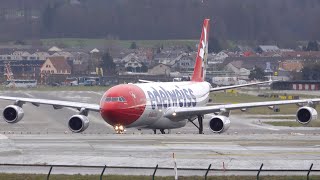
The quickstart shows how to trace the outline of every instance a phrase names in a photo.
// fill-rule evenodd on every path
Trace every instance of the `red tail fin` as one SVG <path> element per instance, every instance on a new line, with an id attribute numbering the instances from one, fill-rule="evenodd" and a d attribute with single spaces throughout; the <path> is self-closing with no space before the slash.
<path id="1" fill-rule="evenodd" d="M 209 19 L 205 19 L 203 25 L 202 32 L 200 40 L 198 47 L 198 51 L 196 59 L 196 61 L 193 74 L 191 80 L 193 81 L 200 82 L 204 81 L 205 78 L 207 61 L 208 47 L 209 28 Z"/>

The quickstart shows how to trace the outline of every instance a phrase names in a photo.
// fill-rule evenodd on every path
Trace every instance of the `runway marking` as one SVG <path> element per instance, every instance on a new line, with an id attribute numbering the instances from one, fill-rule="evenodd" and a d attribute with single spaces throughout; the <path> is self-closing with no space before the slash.
<path id="1" fill-rule="evenodd" d="M 2 134 L 0 134 L 0 138 L 1 140 L 6 139 L 8 139 L 8 137 Z"/>
<path id="2" fill-rule="evenodd" d="M 257 127 L 262 129 L 266 129 L 275 131 L 279 131 L 281 129 L 278 129 L 270 127 L 261 126 L 253 124 L 249 124 L 250 126 Z"/>
<path id="3" fill-rule="evenodd" d="M 104 93 L 99 92 L 101 93 L 93 91 L 87 91 L 90 93 L 96 94 L 100 96 L 104 95 L 102 94 Z"/>
<path id="4" fill-rule="evenodd" d="M 30 97 L 34 98 L 36 96 L 34 96 L 27 92 L 24 92 L 24 94 Z"/>

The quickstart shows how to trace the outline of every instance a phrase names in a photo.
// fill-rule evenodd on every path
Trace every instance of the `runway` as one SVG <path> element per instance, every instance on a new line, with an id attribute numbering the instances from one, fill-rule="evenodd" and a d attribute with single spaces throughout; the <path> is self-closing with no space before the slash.
<path id="1" fill-rule="evenodd" d="M 311 163 L 315 164 L 312 169 L 320 169 L 320 128 L 298 127 L 276 127 L 259 123 L 258 119 L 250 119 L 242 115 L 231 115 L 231 128 L 225 134 L 212 134 L 205 122 L 205 135 L 198 135 L 195 127 L 190 123 L 184 128 L 172 130 L 170 135 L 157 134 L 153 135 L 151 130 L 142 130 L 130 129 L 123 135 L 114 134 L 113 129 L 103 121 L 98 113 L 90 113 L 89 117 L 91 121 L 88 129 L 83 134 L 71 134 L 67 127 L 67 119 L 76 112 L 68 108 L 56 110 L 49 106 L 36 107 L 29 104 L 24 105 L 25 118 L 16 124 L 8 124 L 1 120 L 0 125 L 0 162 L 15 164 L 43 164 L 104 166 L 104 165 L 120 167 L 126 166 L 135 167 L 154 167 L 158 164 L 162 167 L 173 168 L 172 153 L 175 153 L 176 160 L 179 168 L 197 168 L 206 169 L 210 163 L 213 169 L 258 169 L 263 162 L 265 169 L 308 169 Z M 98 103 L 103 92 L 54 92 L 19 91 L 15 92 L 0 92 L 1 95 L 32 97 L 95 103 Z M 38 169 L 12 168 L 0 168 L 0 172 L 43 172 Z M 152 174 L 152 170 L 145 171 L 125 170 L 129 174 Z M 9 101 L 0 101 L 0 110 L 6 105 L 13 103 Z M 61 170 L 67 174 L 80 173 L 72 170 Z M 114 170 L 115 174 L 124 174 L 119 170 Z M 100 173 L 101 169 L 88 173 Z M 197 175 L 203 171 L 191 173 Z M 81 170 L 80 174 L 87 172 Z M 44 168 L 45 174 L 48 169 Z"/>

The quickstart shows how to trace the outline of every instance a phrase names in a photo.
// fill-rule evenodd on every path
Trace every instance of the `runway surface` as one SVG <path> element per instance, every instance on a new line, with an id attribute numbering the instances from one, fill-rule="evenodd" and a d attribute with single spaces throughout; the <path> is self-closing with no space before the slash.
<path id="1" fill-rule="evenodd" d="M 67 127 L 67 119 L 76 113 L 74 109 L 67 108 L 56 110 L 49 106 L 36 107 L 29 104 L 24 105 L 25 118 L 16 124 L 8 124 L 1 120 L 0 125 L 0 162 L 18 164 L 47 164 L 86 165 L 101 166 L 105 165 L 121 167 L 125 166 L 140 167 L 154 167 L 158 164 L 162 167 L 173 168 L 172 152 L 175 153 L 177 163 L 179 168 L 197 168 L 206 169 L 210 163 L 214 169 L 258 169 L 263 162 L 265 169 L 308 169 L 311 163 L 314 163 L 313 169 L 320 169 L 320 129 L 307 127 L 276 127 L 263 124 L 256 118 L 249 118 L 243 115 L 231 115 L 231 128 L 225 134 L 214 134 L 210 132 L 207 123 L 204 123 L 205 135 L 198 135 L 195 127 L 190 123 L 184 128 L 172 130 L 170 134 L 163 135 L 159 134 L 153 135 L 151 130 L 142 130 L 130 129 L 123 135 L 114 134 L 114 130 L 100 118 L 98 113 L 90 113 L 89 117 L 91 121 L 88 129 L 83 134 L 71 134 Z M 51 92 L 20 91 L 16 92 L 0 92 L 1 95 L 44 98 L 50 99 L 69 100 L 83 102 L 98 103 L 103 92 Z M 31 169 L 23 168 L 0 168 L 0 172 L 39 172 L 46 173 L 49 168 L 44 168 L 43 172 L 38 168 Z M 66 174 L 81 173 L 101 173 L 100 169 L 88 172 L 84 170 L 66 169 L 61 171 Z M 153 170 L 125 170 L 129 174 L 152 174 Z M 9 101 L 0 101 L 1 112 L 6 105 L 13 104 Z M 111 171 L 116 174 L 124 174 L 123 169 Z M 191 173 L 196 175 L 204 171 Z M 173 174 L 168 171 L 168 175 Z"/>

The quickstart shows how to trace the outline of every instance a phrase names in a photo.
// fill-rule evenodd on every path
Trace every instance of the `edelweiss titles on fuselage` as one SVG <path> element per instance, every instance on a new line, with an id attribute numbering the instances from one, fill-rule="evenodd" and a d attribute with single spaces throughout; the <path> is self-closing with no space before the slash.
<path id="1" fill-rule="evenodd" d="M 177 86 L 173 89 L 169 90 L 164 89 L 163 87 L 159 86 L 157 89 L 153 87 L 151 87 L 152 91 L 147 91 L 147 93 L 151 102 L 151 105 L 152 109 L 161 109 L 169 107 L 195 107 L 197 104 L 196 98 L 192 89 L 188 88 L 181 88 Z"/>

